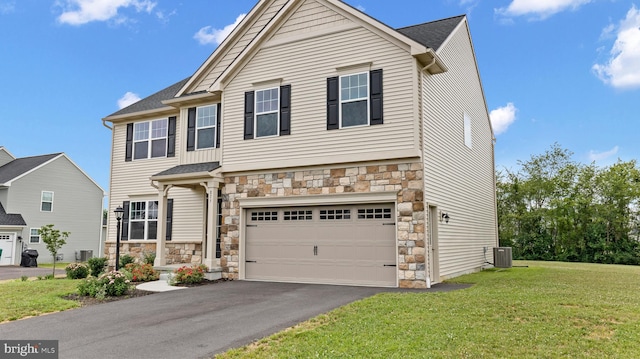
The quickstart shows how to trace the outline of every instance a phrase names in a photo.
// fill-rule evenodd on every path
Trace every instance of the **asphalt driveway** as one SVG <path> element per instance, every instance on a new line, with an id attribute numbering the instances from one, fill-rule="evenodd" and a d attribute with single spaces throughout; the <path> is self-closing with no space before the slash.
<path id="1" fill-rule="evenodd" d="M 398 289 L 234 281 L 156 294 L 81 308 L 8 323 L 0 324 L 0 338 L 11 340 L 59 340 L 60 358 L 209 358 L 230 348 L 242 346 L 345 304 L 385 291 L 400 291 Z M 434 287 L 431 291 L 451 290 L 465 286 L 444 285 Z"/>
<path id="2" fill-rule="evenodd" d="M 0 280 L 19 279 L 23 276 L 32 277 L 45 276 L 53 273 L 53 268 L 33 267 L 9 266 L 0 266 Z M 66 273 L 64 266 L 60 265 L 56 265 L 55 275 L 61 275 Z"/>

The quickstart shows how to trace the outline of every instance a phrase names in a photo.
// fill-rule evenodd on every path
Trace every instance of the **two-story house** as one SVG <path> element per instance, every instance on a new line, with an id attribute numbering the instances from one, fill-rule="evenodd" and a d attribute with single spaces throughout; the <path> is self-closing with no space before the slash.
<path id="1" fill-rule="evenodd" d="M 38 251 L 38 262 L 54 262 L 37 230 L 45 225 L 54 224 L 56 229 L 70 232 L 67 242 L 59 252 L 59 259 L 72 262 L 82 254 L 98 256 L 102 248 L 101 228 L 102 208 L 104 192 L 97 184 L 64 153 L 17 158 L 0 145 L 0 247 L 2 251 L 0 265 L 18 265 L 21 261 L 21 253 L 23 249 L 30 248 Z"/>
<path id="2" fill-rule="evenodd" d="M 103 119 L 113 131 L 110 211 L 123 206 L 121 253 L 156 252 L 156 264 L 201 263 L 220 269 L 225 279 L 425 288 L 443 279 L 478 270 L 485 264 L 485 251 L 498 245 L 493 154 L 493 136 L 466 16 L 460 16 L 398 29 L 394 29 L 338 0 L 260 0 L 245 18 L 193 75 Z M 116 220 L 109 216 L 107 252 L 113 261 L 115 251 Z"/>

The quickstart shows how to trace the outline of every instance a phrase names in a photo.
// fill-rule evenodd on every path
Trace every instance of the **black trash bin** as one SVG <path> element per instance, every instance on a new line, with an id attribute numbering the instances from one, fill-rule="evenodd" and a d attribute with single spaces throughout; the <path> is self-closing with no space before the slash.
<path id="1" fill-rule="evenodd" d="M 23 267 L 37 267 L 37 263 L 38 251 L 34 249 L 27 249 L 22 252 L 21 263 L 20 265 Z"/>

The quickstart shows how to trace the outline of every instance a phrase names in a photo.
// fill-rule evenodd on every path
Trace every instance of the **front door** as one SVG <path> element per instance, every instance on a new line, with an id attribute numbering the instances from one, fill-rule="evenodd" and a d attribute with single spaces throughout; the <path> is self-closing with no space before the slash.
<path id="1" fill-rule="evenodd" d="M 14 258 L 15 238 L 15 233 L 0 233 L 0 248 L 2 251 L 0 258 L 0 265 L 13 265 L 14 263 L 13 256 Z"/>

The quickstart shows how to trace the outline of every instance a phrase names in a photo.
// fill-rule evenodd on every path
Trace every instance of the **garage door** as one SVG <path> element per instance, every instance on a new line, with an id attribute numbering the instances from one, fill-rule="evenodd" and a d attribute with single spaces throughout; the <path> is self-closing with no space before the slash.
<path id="1" fill-rule="evenodd" d="M 394 208 L 393 204 L 379 204 L 375 205 L 356 205 L 286 208 L 269 208 L 247 209 L 246 216 L 247 220 L 245 242 L 245 278 L 249 280 L 258 280 L 333 284 L 395 287 L 397 282 Z"/>

